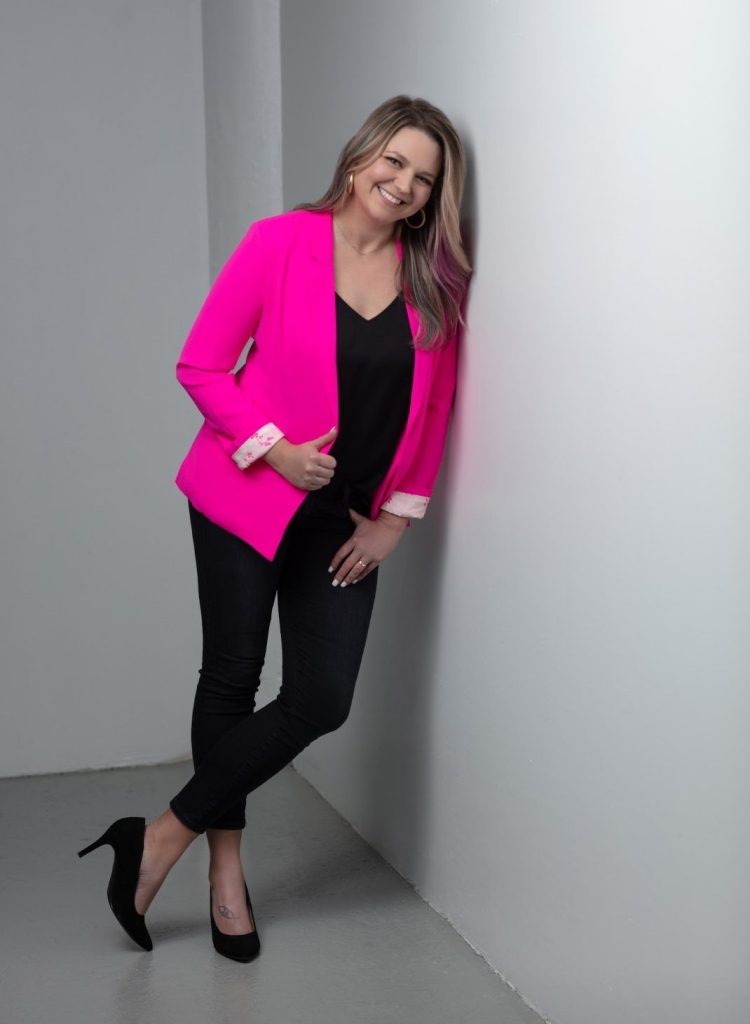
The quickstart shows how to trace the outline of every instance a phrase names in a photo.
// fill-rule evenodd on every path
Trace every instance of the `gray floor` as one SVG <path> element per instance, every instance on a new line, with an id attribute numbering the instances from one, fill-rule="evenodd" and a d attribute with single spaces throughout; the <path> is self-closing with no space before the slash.
<path id="1" fill-rule="evenodd" d="M 109 845 L 79 859 L 75 852 L 93 840 L 117 817 L 134 814 L 155 817 L 189 776 L 189 763 L 0 780 L 2 827 L 0 894 L 3 926 L 0 944 L 0 1021 L 4 1024 L 130 1024 L 231 1024 L 248 1021 L 258 1024 L 441 1024 L 539 1024 L 539 1020 L 440 915 L 431 909 L 381 857 L 377 855 L 290 765 L 248 797 L 248 826 L 243 837 L 243 861 L 262 943 L 260 958 L 249 964 L 233 963 L 212 950 L 208 912 L 207 845 L 198 838 L 172 871 L 145 916 L 155 949 L 143 952 L 129 940 L 112 916 L 104 895 L 113 857 Z"/>

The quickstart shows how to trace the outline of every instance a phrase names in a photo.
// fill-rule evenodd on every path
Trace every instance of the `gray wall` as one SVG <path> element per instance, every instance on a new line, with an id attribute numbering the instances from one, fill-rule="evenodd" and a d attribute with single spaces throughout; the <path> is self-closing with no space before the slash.
<path id="1" fill-rule="evenodd" d="M 206 153 L 211 274 L 212 280 L 252 220 L 282 211 L 281 154 L 280 17 L 278 0 L 203 0 L 203 36 L 206 130 Z"/>
<path id="2" fill-rule="evenodd" d="M 76 0 L 62 5 L 36 0 L 3 2 L 0 20 L 0 99 L 3 125 L 2 222 L 3 338 L 0 407 L 3 469 L 2 628 L 4 711 L 0 736 L 0 774 L 11 775 L 147 762 L 184 753 L 188 701 L 198 646 L 186 506 L 172 479 L 195 418 L 174 378 L 176 355 L 208 276 L 204 121 L 202 91 L 200 6 L 197 0 L 129 3 Z"/>
<path id="3" fill-rule="evenodd" d="M 466 209 L 476 266 L 454 423 L 439 487 L 424 522 L 415 524 L 381 572 L 373 624 L 350 720 L 296 758 L 296 766 L 536 1008 L 563 1024 L 736 1024 L 747 1019 L 750 831 L 748 817 L 749 603 L 747 439 L 750 435 L 748 153 L 750 39 L 747 6 L 739 3 L 433 3 L 415 3 L 287 0 L 281 5 L 285 207 L 324 191 L 340 147 L 374 105 L 399 91 L 426 96 L 454 118 L 472 157 Z"/>
<path id="4" fill-rule="evenodd" d="M 173 376 L 177 356 L 216 270 L 252 219 L 280 203 L 279 44 L 277 4 L 211 3 L 206 11 L 206 90 L 211 142 L 207 190 L 201 3 L 182 0 L 74 0 L 63 5 L 37 0 L 13 0 L 0 5 L 0 116 L 2 120 L 2 319 L 0 429 L 2 452 L 2 589 L 3 713 L 0 717 L 0 775 L 7 776 L 163 761 L 189 754 L 189 721 L 200 656 L 200 622 L 187 504 L 172 479 L 202 419 Z M 209 260 L 208 195 L 213 226 Z M 268 181 L 270 198 L 257 190 Z M 155 794 L 152 812 L 163 809 Z"/>

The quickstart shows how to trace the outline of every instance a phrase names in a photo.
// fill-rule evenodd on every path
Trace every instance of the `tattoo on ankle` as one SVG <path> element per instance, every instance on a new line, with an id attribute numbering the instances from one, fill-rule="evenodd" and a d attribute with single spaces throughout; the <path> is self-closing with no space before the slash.
<path id="1" fill-rule="evenodd" d="M 236 915 L 225 905 L 222 904 L 218 905 L 218 909 L 222 916 L 229 919 L 237 919 L 237 915 Z"/>

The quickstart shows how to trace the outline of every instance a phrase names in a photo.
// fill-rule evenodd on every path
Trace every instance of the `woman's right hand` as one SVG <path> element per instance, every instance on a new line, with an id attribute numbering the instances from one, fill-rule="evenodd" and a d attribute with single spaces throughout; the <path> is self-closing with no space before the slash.
<path id="1" fill-rule="evenodd" d="M 297 445 L 291 443 L 284 437 L 280 438 L 263 457 L 270 465 L 296 487 L 306 490 L 315 490 L 330 483 L 337 463 L 335 457 L 318 451 L 322 446 L 334 440 L 338 434 L 336 426 L 327 433 L 310 441 Z"/>

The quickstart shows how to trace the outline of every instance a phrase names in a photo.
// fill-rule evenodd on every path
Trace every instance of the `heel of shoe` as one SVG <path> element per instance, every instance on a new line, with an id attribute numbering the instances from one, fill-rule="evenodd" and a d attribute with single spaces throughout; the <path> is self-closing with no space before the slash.
<path id="1" fill-rule="evenodd" d="M 78 852 L 78 856 L 79 858 L 104 845 L 112 845 L 111 834 L 111 827 L 105 831 L 105 833 L 88 846 Z"/>
<path id="2" fill-rule="evenodd" d="M 135 910 L 135 895 L 144 848 L 146 822 L 144 817 L 127 817 L 118 819 L 95 841 L 78 852 L 79 858 L 107 843 L 112 846 L 114 853 L 113 865 L 107 889 L 107 899 L 114 916 L 125 931 L 138 945 L 149 951 L 154 947 L 145 922 L 145 916 Z"/>

